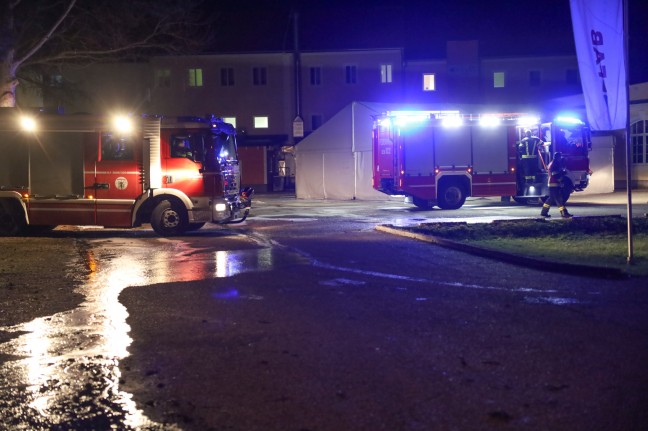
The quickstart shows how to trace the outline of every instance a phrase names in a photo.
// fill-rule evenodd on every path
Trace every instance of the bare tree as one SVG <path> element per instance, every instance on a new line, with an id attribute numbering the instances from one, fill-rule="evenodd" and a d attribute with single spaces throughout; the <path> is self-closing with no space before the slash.
<path id="1" fill-rule="evenodd" d="M 16 107 L 16 88 L 20 82 L 28 81 L 37 82 L 46 71 L 68 63 L 80 64 L 107 61 L 141 61 L 150 55 L 164 53 L 190 53 L 199 51 L 208 42 L 209 28 L 209 10 L 196 0 L 1 0 L 0 5 L 0 107 Z"/>

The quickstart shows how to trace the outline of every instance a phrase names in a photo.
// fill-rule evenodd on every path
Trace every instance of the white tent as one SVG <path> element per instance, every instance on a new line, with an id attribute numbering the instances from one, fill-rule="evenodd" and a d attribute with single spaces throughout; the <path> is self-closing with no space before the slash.
<path id="1" fill-rule="evenodd" d="M 295 148 L 296 180 L 296 197 L 306 199 L 331 199 L 348 200 L 352 199 L 373 200 L 388 200 L 388 196 L 372 189 L 372 138 L 373 116 L 390 108 L 387 104 L 355 102 L 348 105 L 323 125 L 301 141 Z"/>

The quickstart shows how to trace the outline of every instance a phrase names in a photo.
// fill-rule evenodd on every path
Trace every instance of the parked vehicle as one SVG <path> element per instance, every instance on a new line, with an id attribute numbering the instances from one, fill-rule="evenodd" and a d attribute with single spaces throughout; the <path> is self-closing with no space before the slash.
<path id="1" fill-rule="evenodd" d="M 176 235 L 201 228 L 205 223 L 234 223 L 244 221 L 250 211 L 253 189 L 241 189 L 235 130 L 232 126 L 218 118 L 145 116 L 137 117 L 103 117 L 87 115 L 19 115 L 15 109 L 0 114 L 0 235 L 18 235 L 30 227 L 50 227 L 58 225 L 93 225 L 128 228 L 150 223 L 157 233 L 164 236 Z"/>
<path id="2" fill-rule="evenodd" d="M 589 182 L 589 152 L 592 148 L 589 127 L 579 119 L 563 117 L 544 122 L 525 114 L 463 114 L 453 111 L 418 111 L 398 112 L 392 111 L 375 117 L 373 132 L 373 186 L 377 190 L 390 195 L 403 195 L 411 197 L 416 206 L 427 209 L 437 206 L 443 209 L 457 209 L 463 205 L 467 197 L 502 196 L 523 203 L 537 203 L 548 197 L 547 166 L 555 152 L 562 152 L 567 172 L 563 190 L 567 200 L 572 192 L 585 190 Z"/>

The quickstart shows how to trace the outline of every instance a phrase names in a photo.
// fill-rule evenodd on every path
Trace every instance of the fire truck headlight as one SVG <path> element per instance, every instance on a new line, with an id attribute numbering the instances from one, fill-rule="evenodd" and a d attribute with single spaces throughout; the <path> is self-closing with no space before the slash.
<path id="1" fill-rule="evenodd" d="M 133 128 L 133 123 L 131 119 L 126 116 L 121 115 L 114 118 L 114 125 L 117 132 L 125 134 L 132 132 Z"/>
<path id="2" fill-rule="evenodd" d="M 28 132 L 35 132 L 37 128 L 37 124 L 34 118 L 26 116 L 24 116 L 20 118 L 20 124 L 23 130 L 27 131 Z"/>
<path id="3" fill-rule="evenodd" d="M 217 203 L 214 208 L 216 212 L 223 212 L 227 210 L 227 205 L 224 203 Z"/>

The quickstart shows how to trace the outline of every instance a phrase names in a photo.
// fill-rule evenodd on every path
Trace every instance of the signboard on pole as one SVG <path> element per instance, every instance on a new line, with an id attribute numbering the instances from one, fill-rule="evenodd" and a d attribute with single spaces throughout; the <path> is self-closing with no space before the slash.
<path id="1" fill-rule="evenodd" d="M 296 138 L 300 138 L 304 137 L 304 124 L 302 118 L 298 115 L 293 121 L 293 137 Z"/>
<path id="2" fill-rule="evenodd" d="M 588 120 L 592 129 L 600 131 L 620 130 L 626 128 L 628 99 L 627 99 L 625 61 L 623 5 L 622 0 L 570 0 L 571 14 L 578 62 L 583 89 Z"/>

